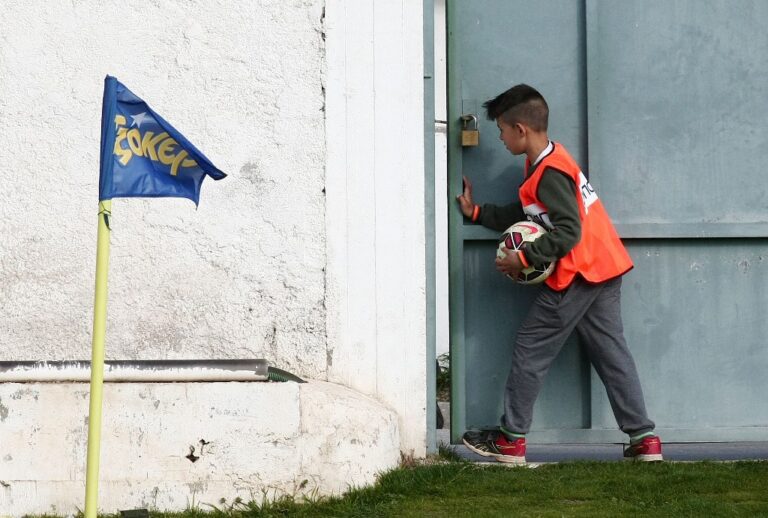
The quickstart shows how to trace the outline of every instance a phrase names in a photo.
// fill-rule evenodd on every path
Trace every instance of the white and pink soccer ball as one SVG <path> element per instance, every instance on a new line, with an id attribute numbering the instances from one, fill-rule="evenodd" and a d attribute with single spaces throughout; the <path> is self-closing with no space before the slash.
<path id="1" fill-rule="evenodd" d="M 525 246 L 547 233 L 546 229 L 537 223 L 529 221 L 520 221 L 509 227 L 502 235 L 499 240 L 497 251 L 497 257 L 503 258 L 504 254 L 501 249 L 504 247 L 511 251 L 524 250 Z M 522 270 L 517 278 L 507 275 L 507 277 L 520 284 L 538 284 L 544 281 L 554 270 L 555 266 L 555 262 L 551 262 L 544 264 L 534 264 L 529 267 Z"/>

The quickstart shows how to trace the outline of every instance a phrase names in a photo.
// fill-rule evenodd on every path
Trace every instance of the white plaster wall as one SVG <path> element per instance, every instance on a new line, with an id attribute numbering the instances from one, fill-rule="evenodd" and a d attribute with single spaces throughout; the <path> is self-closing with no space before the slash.
<path id="1" fill-rule="evenodd" d="M 325 284 L 324 170 L 325 166 L 323 0 L 233 2 L 170 0 L 162 2 L 131 0 L 52 2 L 4 2 L 0 15 L 0 342 L 3 359 L 90 359 L 96 232 L 97 191 L 101 104 L 104 75 L 115 75 L 196 144 L 229 177 L 219 182 L 205 181 L 198 211 L 188 199 L 115 199 L 113 207 L 106 357 L 116 359 L 211 358 L 263 358 L 303 376 L 323 378 L 327 375 Z"/>
<path id="2" fill-rule="evenodd" d="M 399 412 L 403 450 L 420 456 L 426 452 L 426 350 L 423 89 L 423 6 L 421 1 L 328 0 L 326 13 L 328 78 L 327 101 L 327 205 L 328 289 L 327 296 L 330 379 L 375 396 Z"/>
<path id="3" fill-rule="evenodd" d="M 329 379 L 372 397 L 396 413 L 395 440 L 403 451 L 420 456 L 426 452 L 426 373 L 422 1 L 310 0 L 236 2 L 172 0 L 164 2 L 86 0 L 55 5 L 35 0 L 4 5 L 0 13 L 0 346 L 2 360 L 89 359 L 91 339 L 101 101 L 104 75 L 113 74 L 181 131 L 230 177 L 219 182 L 205 181 L 199 209 L 186 199 L 115 199 L 113 207 L 107 336 L 107 359 L 260 358 L 307 378 Z M 317 404 L 332 411 L 319 427 L 348 412 L 351 424 L 360 416 L 344 404 L 337 414 L 333 394 Z M 350 428 L 337 437 L 343 450 L 355 435 Z M 386 454 L 375 460 L 388 467 L 395 463 Z M 351 485 L 368 482 L 350 475 Z M 59 395 L 64 403 L 74 392 Z"/>

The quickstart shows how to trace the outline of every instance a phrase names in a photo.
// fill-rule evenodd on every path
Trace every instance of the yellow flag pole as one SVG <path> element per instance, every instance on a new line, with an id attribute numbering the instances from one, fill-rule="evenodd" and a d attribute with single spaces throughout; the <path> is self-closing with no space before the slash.
<path id="1" fill-rule="evenodd" d="M 110 241 L 109 217 L 111 216 L 111 200 L 104 200 L 99 202 L 95 291 L 92 350 L 89 416 L 86 477 L 85 518 L 96 518 L 98 507 L 98 485 L 102 408 L 104 356 L 104 349 L 106 328 L 107 287 Z"/>

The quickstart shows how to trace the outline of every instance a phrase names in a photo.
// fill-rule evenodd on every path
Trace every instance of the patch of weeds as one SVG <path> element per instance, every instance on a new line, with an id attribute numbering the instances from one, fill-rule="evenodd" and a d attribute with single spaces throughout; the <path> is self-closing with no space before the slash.
<path id="1" fill-rule="evenodd" d="M 441 460 L 449 462 L 468 462 L 468 461 L 456 453 L 455 449 L 450 445 L 440 444 L 438 447 L 438 456 Z"/>
<path id="2" fill-rule="evenodd" d="M 402 452 L 400 454 L 400 460 L 399 467 L 407 469 L 416 467 L 420 465 L 420 462 L 415 459 L 412 453 L 407 454 Z"/>
<path id="3" fill-rule="evenodd" d="M 450 401 L 451 372 L 450 365 L 450 357 L 449 353 L 445 353 L 438 356 L 437 361 L 438 366 L 436 376 L 436 392 L 438 401 Z"/>

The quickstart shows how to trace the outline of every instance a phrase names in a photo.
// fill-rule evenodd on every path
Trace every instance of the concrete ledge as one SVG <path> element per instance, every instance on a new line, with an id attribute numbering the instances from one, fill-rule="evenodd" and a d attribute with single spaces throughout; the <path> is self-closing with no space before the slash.
<path id="1" fill-rule="evenodd" d="M 118 383 L 105 385 L 99 494 L 100 512 L 146 507 L 159 510 L 181 510 L 206 503 L 220 505 L 220 500 L 273 498 L 283 494 L 338 494 L 352 487 L 373 483 L 378 473 L 398 465 L 400 441 L 397 415 L 374 400 L 341 386 L 315 381 L 306 384 L 218 382 L 214 383 Z M 87 436 L 88 383 L 6 383 L 0 386 L 0 516 L 18 516 L 30 513 L 73 513 L 83 508 Z"/>

